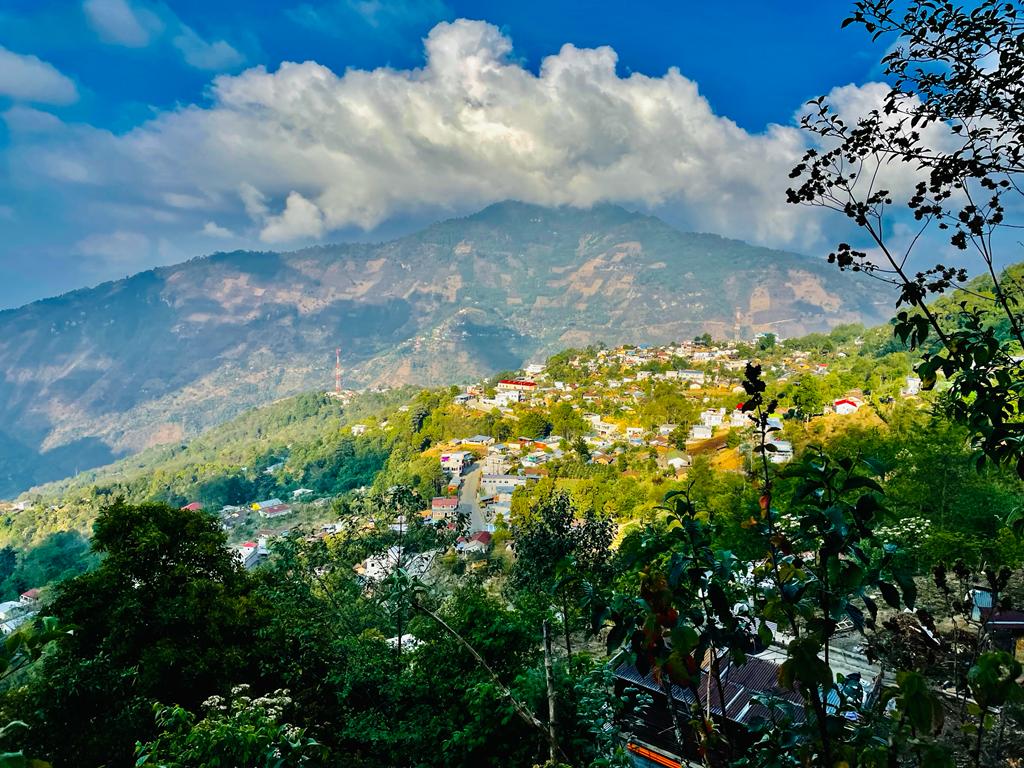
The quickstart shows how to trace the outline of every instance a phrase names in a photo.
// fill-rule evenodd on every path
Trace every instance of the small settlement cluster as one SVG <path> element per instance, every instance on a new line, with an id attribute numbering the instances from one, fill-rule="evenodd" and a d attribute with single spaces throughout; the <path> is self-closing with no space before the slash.
<path id="1" fill-rule="evenodd" d="M 743 447 L 749 452 L 749 418 L 739 407 L 744 397 L 741 381 L 753 351 L 764 364 L 767 376 L 779 387 L 800 377 L 827 377 L 830 364 L 822 356 L 802 351 L 776 348 L 772 354 L 759 354 L 756 338 L 752 345 L 697 340 L 662 346 L 625 346 L 564 353 L 544 363 L 529 364 L 513 374 L 465 386 L 453 396 L 452 406 L 480 415 L 489 414 L 507 425 L 504 434 L 473 434 L 450 438 L 423 453 L 434 457 L 443 473 L 440 491 L 420 514 L 421 522 L 454 525 L 457 520 L 465 524 L 466 536 L 456 544 L 460 553 L 485 552 L 500 520 L 509 518 L 514 492 L 548 473 L 547 464 L 568 455 L 591 464 L 614 464 L 623 456 L 644 454 L 667 476 L 684 477 L 696 456 L 739 456 Z M 250 537 L 237 545 L 238 555 L 247 568 L 255 566 L 268 555 L 268 541 L 291 526 L 272 528 L 273 520 L 319 504 L 327 514 L 331 498 L 318 498 L 310 489 L 298 488 L 287 501 L 275 497 L 219 511 L 224 528 L 245 530 Z M 780 430 L 769 434 L 771 462 L 784 463 L 793 459 L 793 444 L 781 436 L 786 407 L 770 415 L 770 424 Z M 861 390 L 840 390 L 844 394 L 821 404 L 821 412 L 847 416 L 863 408 L 866 401 Z M 371 420 L 346 427 L 355 438 L 388 425 Z M 907 376 L 899 391 L 902 396 L 916 396 L 921 386 L 917 377 Z M 252 531 L 256 517 L 263 527 Z"/>

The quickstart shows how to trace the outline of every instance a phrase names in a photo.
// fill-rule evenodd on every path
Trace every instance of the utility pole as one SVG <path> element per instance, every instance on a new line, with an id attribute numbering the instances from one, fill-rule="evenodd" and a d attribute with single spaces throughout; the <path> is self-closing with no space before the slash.
<path id="1" fill-rule="evenodd" d="M 342 372 L 340 358 L 340 348 L 336 348 L 335 384 L 335 394 L 339 396 L 341 395 L 341 380 Z"/>

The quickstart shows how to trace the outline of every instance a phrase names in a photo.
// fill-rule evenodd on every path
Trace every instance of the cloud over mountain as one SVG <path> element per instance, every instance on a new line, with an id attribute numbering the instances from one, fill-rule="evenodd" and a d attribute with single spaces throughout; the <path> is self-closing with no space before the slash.
<path id="1" fill-rule="evenodd" d="M 210 246 L 229 228 L 243 242 L 285 245 L 318 240 L 347 227 L 371 229 L 397 216 L 458 211 L 509 198 L 540 204 L 586 206 L 608 200 L 676 213 L 699 228 L 777 246 L 806 247 L 821 241 L 818 217 L 784 202 L 788 171 L 802 154 L 808 138 L 794 126 L 773 125 L 756 134 L 715 113 L 694 82 L 673 68 L 661 76 L 620 75 L 612 48 L 581 49 L 567 43 L 533 72 L 515 60 L 511 40 L 492 24 L 462 19 L 436 25 L 425 39 L 425 62 L 422 68 L 333 71 L 314 62 L 284 63 L 274 72 L 260 66 L 212 80 L 208 102 L 163 112 L 128 132 L 117 134 L 82 125 L 35 119 L 24 110 L 7 118 L 12 138 L 11 162 L 37 185 L 60 185 L 63 198 L 87 197 L 91 221 L 106 220 L 105 231 L 80 233 L 79 237 L 139 229 L 139 220 L 149 220 L 150 236 L 189 237 L 197 249 Z M 191 200 L 186 207 L 168 201 Z"/>

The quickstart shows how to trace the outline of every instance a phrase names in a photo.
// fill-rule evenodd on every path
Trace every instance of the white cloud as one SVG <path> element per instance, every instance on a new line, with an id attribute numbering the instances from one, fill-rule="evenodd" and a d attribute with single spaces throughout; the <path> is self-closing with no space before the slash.
<path id="1" fill-rule="evenodd" d="M 254 226 L 239 236 L 284 245 L 327 236 L 331 231 L 357 226 L 368 230 L 397 215 L 467 210 L 508 198 L 549 205 L 622 202 L 669 212 L 696 228 L 776 246 L 808 247 L 822 243 L 822 216 L 785 201 L 788 173 L 804 152 L 809 137 L 794 126 L 774 125 L 759 133 L 748 132 L 712 110 L 695 83 L 673 69 L 659 77 L 616 74 L 616 54 L 611 48 L 579 49 L 569 44 L 543 61 L 537 74 L 523 67 L 511 56 L 511 41 L 491 24 L 462 20 L 437 25 L 425 40 L 427 62 L 421 69 L 334 72 L 314 62 L 282 64 L 275 73 L 259 67 L 213 79 L 209 106 L 189 106 L 166 112 L 120 136 L 83 125 L 64 125 L 58 130 L 19 130 L 11 117 L 11 163 L 23 178 L 59 177 L 63 195 L 75 195 L 71 180 L 89 180 L 91 200 L 102 187 L 110 197 L 182 214 L 180 237 L 198 235 L 210 219 L 234 220 L 244 213 Z M 842 94 L 874 100 L 875 85 Z M 138 229 L 133 222 L 112 221 L 109 228 Z M 191 198 L 209 201 L 205 207 L 190 209 Z"/>
<path id="2" fill-rule="evenodd" d="M 223 239 L 234 237 L 234 233 L 229 229 L 219 225 L 212 221 L 206 221 L 201 231 L 203 234 L 211 237 Z"/>
<path id="3" fill-rule="evenodd" d="M 269 217 L 260 233 L 260 240 L 269 243 L 293 242 L 304 239 L 321 237 L 325 231 L 325 220 L 323 212 L 316 205 L 305 198 L 299 192 L 291 191 L 287 197 L 284 211 L 279 215 Z"/>
<path id="4" fill-rule="evenodd" d="M 268 214 L 268 209 L 265 195 L 248 182 L 242 182 L 238 188 L 238 193 L 247 214 L 252 220 L 257 221 L 265 218 Z"/>
<path id="5" fill-rule="evenodd" d="M 204 40 L 191 28 L 182 24 L 178 35 L 174 37 L 173 44 L 182 54 L 185 60 L 189 65 L 198 69 L 218 71 L 232 69 L 244 63 L 244 57 L 240 53 L 224 40 L 217 40 L 211 43 Z"/>
<path id="6" fill-rule="evenodd" d="M 157 14 L 150 10 L 142 7 L 136 8 L 126 0 L 84 0 L 83 9 L 91 25 L 103 40 L 110 43 L 127 47 L 145 47 L 163 31 L 163 24 Z"/>
<path id="7" fill-rule="evenodd" d="M 74 83 L 50 64 L 33 55 L 18 54 L 0 45 L 0 95 L 17 100 L 58 105 L 70 104 L 77 100 L 78 94 Z"/>
<path id="8" fill-rule="evenodd" d="M 103 40 L 109 43 L 130 47 L 141 48 L 161 38 L 166 32 L 172 44 L 180 53 L 187 65 L 198 69 L 216 71 L 235 69 L 244 63 L 244 56 L 225 40 L 208 41 L 179 19 L 168 6 L 160 4 L 150 4 L 140 0 L 84 0 L 83 9 L 92 26 Z"/>

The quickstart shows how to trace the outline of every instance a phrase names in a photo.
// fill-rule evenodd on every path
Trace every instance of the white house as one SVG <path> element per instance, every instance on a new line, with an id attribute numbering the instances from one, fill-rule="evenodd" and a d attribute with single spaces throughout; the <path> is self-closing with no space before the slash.
<path id="1" fill-rule="evenodd" d="M 501 475 L 506 474 L 511 465 L 510 461 L 503 455 L 498 453 L 490 453 L 483 460 L 481 464 L 482 470 L 485 475 Z"/>
<path id="2" fill-rule="evenodd" d="M 690 457 L 686 456 L 677 456 L 667 460 L 667 465 L 677 471 L 681 469 L 688 468 L 692 464 Z"/>
<path id="3" fill-rule="evenodd" d="M 447 472 L 456 475 L 461 474 L 465 466 L 471 464 L 473 460 L 473 454 L 467 451 L 449 451 L 441 454 L 440 459 L 441 468 Z"/>
<path id="4" fill-rule="evenodd" d="M 841 415 L 848 415 L 857 411 L 862 404 L 861 399 L 854 397 L 845 397 L 834 401 L 833 405 L 835 413 Z"/>
<path id="5" fill-rule="evenodd" d="M 772 463 L 779 464 L 789 462 L 793 457 L 793 450 L 792 443 L 788 441 L 779 440 L 769 442 L 775 447 L 775 451 L 769 453 L 769 459 Z"/>
<path id="6" fill-rule="evenodd" d="M 711 439 L 713 435 L 712 427 L 703 424 L 691 426 L 689 437 L 689 441 L 695 441 Z"/>
<path id="7" fill-rule="evenodd" d="M 722 426 L 724 420 L 725 412 L 725 408 L 720 408 L 716 409 L 707 409 L 700 414 L 700 418 L 703 425 L 710 427 Z"/>

